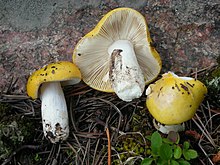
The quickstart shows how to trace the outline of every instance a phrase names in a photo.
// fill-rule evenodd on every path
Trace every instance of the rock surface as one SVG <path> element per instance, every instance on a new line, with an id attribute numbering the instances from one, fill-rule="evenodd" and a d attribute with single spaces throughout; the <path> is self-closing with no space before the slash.
<path id="1" fill-rule="evenodd" d="M 214 0 L 205 1 L 201 0 L 145 0 L 141 1 L 125 0 L 86 0 L 82 1 L 60 0 L 56 0 L 52 1 L 48 0 L 43 1 L 39 0 L 34 1 L 28 0 L 0 0 L 0 91 L 5 91 L 12 81 L 16 83 L 14 90 L 15 93 L 26 93 L 25 87 L 27 79 L 30 73 L 46 64 L 60 60 L 65 60 L 72 61 L 72 54 L 74 47 L 81 37 L 93 29 L 102 16 L 112 9 L 119 7 L 130 7 L 136 9 L 146 17 L 152 38 L 161 57 L 163 62 L 163 72 L 170 70 L 178 74 L 183 75 L 195 69 L 201 69 L 216 64 L 216 59 L 220 54 L 220 0 Z"/>

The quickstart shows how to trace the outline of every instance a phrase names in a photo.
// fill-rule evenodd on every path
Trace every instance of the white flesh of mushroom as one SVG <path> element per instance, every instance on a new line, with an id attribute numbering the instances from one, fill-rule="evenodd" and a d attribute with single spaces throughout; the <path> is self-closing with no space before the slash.
<path id="1" fill-rule="evenodd" d="M 40 96 L 42 103 L 41 107 L 42 119 L 44 135 L 48 138 L 49 138 L 52 143 L 54 143 L 58 142 L 62 140 L 66 140 L 69 134 L 68 115 L 66 103 L 64 95 L 60 82 L 45 82 L 47 83 L 43 83 L 40 89 Z"/>
<path id="2" fill-rule="evenodd" d="M 112 83 L 112 87 L 117 95 L 118 95 L 118 97 L 125 101 L 130 101 L 141 96 L 144 90 L 145 84 L 144 77 L 141 70 L 136 58 L 135 52 L 133 48 L 133 46 L 131 42 L 127 40 L 118 40 L 113 43 L 108 49 L 108 53 L 111 57 L 111 64 L 110 68 L 109 77 Z"/>
<path id="3" fill-rule="evenodd" d="M 180 132 L 185 130 L 185 125 L 184 123 L 180 124 L 172 125 L 163 125 L 158 122 L 156 123 L 155 119 L 153 119 L 153 124 L 156 129 L 161 132 L 165 134 L 167 134 L 172 131 L 176 132 Z"/>

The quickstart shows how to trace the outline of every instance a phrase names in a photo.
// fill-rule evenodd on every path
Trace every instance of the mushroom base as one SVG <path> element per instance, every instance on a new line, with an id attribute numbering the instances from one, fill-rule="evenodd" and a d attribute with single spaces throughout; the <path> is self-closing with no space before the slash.
<path id="1" fill-rule="evenodd" d="M 66 140 L 69 134 L 68 115 L 66 103 L 62 88 L 59 82 L 46 82 L 48 83 L 43 83 L 41 89 L 40 93 L 42 104 L 41 102 L 41 107 L 42 119 L 44 135 L 53 143 L 60 142 L 58 141 Z"/>
<path id="2" fill-rule="evenodd" d="M 136 98 L 139 98 L 142 94 L 144 90 L 145 86 L 144 76 L 143 75 L 139 65 L 137 61 L 135 53 L 133 49 L 133 46 L 131 42 L 127 40 L 118 40 L 111 45 L 108 50 L 109 54 L 111 54 L 111 60 L 109 76 L 110 80 L 112 83 L 112 87 L 114 91 L 118 96 L 120 98 L 125 101 L 131 101 Z"/>
<path id="3" fill-rule="evenodd" d="M 155 119 L 153 119 L 153 124 L 156 129 L 161 132 L 165 134 L 167 134 L 171 131 L 178 132 L 180 132 L 185 130 L 185 125 L 184 123 L 173 125 L 164 125 L 158 122 L 157 123 Z"/>

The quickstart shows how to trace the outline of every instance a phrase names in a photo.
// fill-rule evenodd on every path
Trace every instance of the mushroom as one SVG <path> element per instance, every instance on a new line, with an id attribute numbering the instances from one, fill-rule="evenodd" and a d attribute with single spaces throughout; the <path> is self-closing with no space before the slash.
<path id="1" fill-rule="evenodd" d="M 33 99 L 40 97 L 41 101 L 41 111 L 44 135 L 53 143 L 60 142 L 58 141 L 66 140 L 69 134 L 68 116 L 67 107 L 63 91 L 61 85 L 70 85 L 75 84 L 81 81 L 81 74 L 79 70 L 76 65 L 70 62 L 66 61 L 59 61 L 61 62 L 52 63 L 34 72 L 29 78 L 27 82 L 27 94 Z"/>
<path id="2" fill-rule="evenodd" d="M 133 9 L 129 8 L 118 8 L 111 11 L 104 16 L 92 31 L 87 34 L 79 41 L 74 50 L 73 57 L 73 61 L 79 68 L 82 74 L 83 81 L 88 85 L 94 89 L 106 92 L 115 92 L 119 98 L 125 101 L 130 101 L 141 96 L 144 90 L 146 84 L 154 80 L 158 75 L 161 69 L 161 60 L 158 53 L 151 43 L 152 43 L 146 21 L 144 17 L 140 13 Z"/>
<path id="3" fill-rule="evenodd" d="M 203 101 L 204 97 L 207 92 L 206 86 L 200 81 L 190 77 L 180 77 L 175 74 L 171 72 L 167 73 L 163 74 L 161 79 L 157 80 L 154 84 L 149 85 L 146 91 L 147 96 L 146 103 L 148 109 L 152 116 L 159 122 L 158 124 L 154 124 L 157 129 L 164 133 L 168 133 L 170 131 L 184 131 L 184 122 L 190 120 L 194 115 L 201 102 Z M 160 123 L 165 124 L 165 126 L 161 125 Z"/>

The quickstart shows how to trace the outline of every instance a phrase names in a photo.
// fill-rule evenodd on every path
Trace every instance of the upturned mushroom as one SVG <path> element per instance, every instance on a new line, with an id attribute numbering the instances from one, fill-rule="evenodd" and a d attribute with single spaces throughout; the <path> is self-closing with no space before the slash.
<path id="1" fill-rule="evenodd" d="M 53 143 L 60 142 L 58 141 L 66 140 L 69 134 L 69 130 L 68 117 L 67 107 L 63 91 L 61 85 L 70 85 L 75 84 L 81 81 L 81 74 L 79 70 L 76 65 L 70 62 L 66 61 L 59 61 L 61 62 L 52 63 L 34 72 L 29 78 L 27 82 L 27 94 L 33 99 L 40 97 L 41 101 L 41 109 L 43 128 L 44 135 Z"/>
<path id="2" fill-rule="evenodd" d="M 79 68 L 82 74 L 82 79 L 86 84 L 95 89 L 106 92 L 115 92 L 119 98 L 125 101 L 130 101 L 141 96 L 144 90 L 146 84 L 154 80 L 158 75 L 161 69 L 161 60 L 158 53 L 151 43 L 152 43 L 146 21 L 144 17 L 140 13 L 133 9 L 129 8 L 118 8 L 111 11 L 104 16 L 93 30 L 87 34 L 79 41 L 74 50 L 73 57 L 73 61 Z"/>
<path id="3" fill-rule="evenodd" d="M 162 75 L 162 78 L 157 81 L 153 84 L 150 84 L 146 91 L 147 96 L 146 103 L 147 107 L 149 111 L 152 115 L 159 123 L 155 123 L 155 127 L 159 130 L 164 133 L 168 133 L 170 131 L 184 131 L 184 122 L 190 120 L 194 115 L 200 104 L 203 100 L 207 91 L 206 86 L 200 81 L 190 77 L 180 77 L 175 74 L 171 72 L 169 72 Z M 164 126 L 160 124 L 166 124 Z"/>

